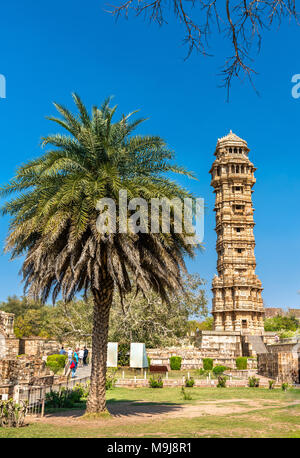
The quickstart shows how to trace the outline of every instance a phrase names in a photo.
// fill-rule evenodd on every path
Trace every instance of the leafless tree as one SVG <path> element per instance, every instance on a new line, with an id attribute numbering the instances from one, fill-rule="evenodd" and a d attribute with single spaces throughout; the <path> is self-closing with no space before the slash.
<path id="1" fill-rule="evenodd" d="M 263 31 L 276 25 L 280 26 L 284 18 L 294 19 L 298 25 L 298 14 L 296 6 L 296 0 L 160 0 L 120 0 L 119 5 L 111 7 L 110 12 L 117 18 L 123 15 L 128 18 L 131 10 L 137 16 L 142 16 L 160 25 L 166 24 L 170 9 L 185 29 L 184 43 L 188 46 L 187 58 L 195 49 L 203 55 L 209 55 L 209 37 L 216 32 L 225 37 L 232 47 L 232 54 L 226 57 L 222 70 L 222 86 L 226 87 L 228 95 L 233 78 L 246 76 L 252 84 L 252 76 L 256 73 L 252 64 L 252 51 L 255 46 L 260 51 Z"/>

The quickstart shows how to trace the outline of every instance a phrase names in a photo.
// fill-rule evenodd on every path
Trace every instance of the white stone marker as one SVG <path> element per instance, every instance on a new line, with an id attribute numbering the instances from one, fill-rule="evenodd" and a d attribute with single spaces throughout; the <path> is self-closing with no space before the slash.
<path id="1" fill-rule="evenodd" d="M 144 343 L 131 343 L 130 348 L 130 367 L 133 368 L 146 368 L 148 367 L 148 363 L 145 345 Z"/>
<path id="2" fill-rule="evenodd" d="M 118 343 L 116 342 L 108 342 L 107 351 L 107 367 L 111 367 L 116 368 L 118 367 Z"/>

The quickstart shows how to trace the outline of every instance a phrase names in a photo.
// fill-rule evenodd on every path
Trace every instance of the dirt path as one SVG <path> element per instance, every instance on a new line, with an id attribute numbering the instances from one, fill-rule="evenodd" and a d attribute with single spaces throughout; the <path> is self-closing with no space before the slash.
<path id="1" fill-rule="evenodd" d="M 134 422 L 154 420 L 164 420 L 170 418 L 191 418 L 206 415 L 214 415 L 223 416 L 259 410 L 263 410 L 267 408 L 282 408 L 297 404 L 300 404 L 300 401 L 291 401 L 287 402 L 281 401 L 267 400 L 233 399 L 228 400 L 206 401 L 199 401 L 195 404 L 191 405 L 187 404 L 183 405 L 160 404 L 141 402 L 118 402 L 109 405 L 109 410 L 112 415 L 111 418 L 95 420 L 86 420 L 82 417 L 84 413 L 82 410 L 73 410 L 61 412 L 53 414 L 48 414 L 41 418 L 28 417 L 30 423 L 37 422 L 51 424 L 58 426 L 67 426 L 84 425 L 92 427 L 104 424 L 127 424 L 130 422 Z"/>

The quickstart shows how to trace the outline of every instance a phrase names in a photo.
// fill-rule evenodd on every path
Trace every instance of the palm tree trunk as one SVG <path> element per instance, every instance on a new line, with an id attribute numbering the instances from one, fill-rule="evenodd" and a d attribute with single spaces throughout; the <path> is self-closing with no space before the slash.
<path id="1" fill-rule="evenodd" d="M 108 335 L 109 317 L 110 308 L 112 303 L 114 283 L 112 279 L 107 275 L 103 275 L 102 287 L 101 291 L 91 289 L 94 299 L 93 324 L 92 345 L 92 362 L 90 386 L 89 396 L 87 402 L 87 413 L 98 413 L 106 411 L 106 388 L 105 390 L 106 378 L 107 348 Z"/>

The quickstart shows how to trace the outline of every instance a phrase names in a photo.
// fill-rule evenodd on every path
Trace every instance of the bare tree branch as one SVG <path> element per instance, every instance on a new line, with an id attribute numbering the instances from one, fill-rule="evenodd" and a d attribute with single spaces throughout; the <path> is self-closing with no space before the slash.
<path id="1" fill-rule="evenodd" d="M 170 9 L 183 27 L 186 33 L 182 41 L 188 46 L 187 59 L 194 50 L 205 56 L 211 55 L 208 51 L 209 45 L 209 36 L 216 32 L 227 38 L 233 49 L 232 55 L 225 58 L 225 63 L 222 72 L 222 86 L 226 88 L 228 95 L 233 78 L 245 76 L 255 88 L 251 78 L 256 73 L 251 64 L 252 60 L 251 55 L 254 46 L 260 51 L 263 31 L 269 29 L 276 23 L 280 26 L 283 18 L 294 19 L 298 25 L 298 13 L 296 7 L 296 0 L 217 0 L 160 0 L 120 0 L 119 6 L 112 5 L 110 11 L 117 19 L 121 16 L 128 18 L 131 11 L 137 16 L 143 16 L 161 26 L 167 23 L 166 17 Z"/>

